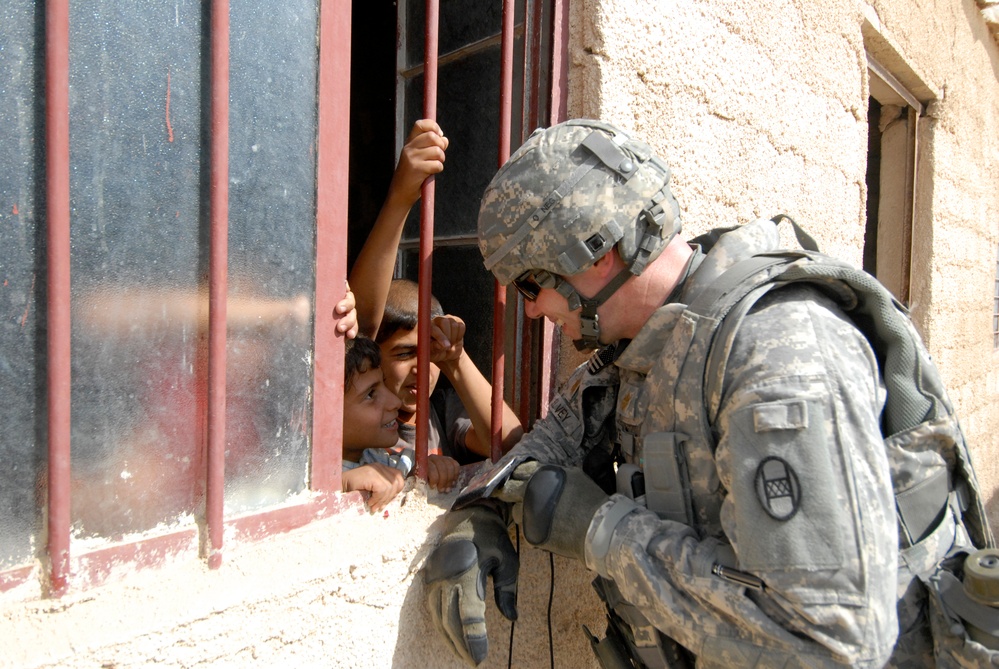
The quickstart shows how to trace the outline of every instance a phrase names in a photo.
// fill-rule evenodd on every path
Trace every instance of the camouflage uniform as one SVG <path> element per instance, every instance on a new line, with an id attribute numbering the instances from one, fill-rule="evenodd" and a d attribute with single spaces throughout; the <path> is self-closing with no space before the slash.
<path id="1" fill-rule="evenodd" d="M 664 519 L 641 508 L 616 524 L 607 554 L 600 560 L 591 552 L 592 535 L 617 496 L 596 513 L 587 541 L 587 565 L 615 583 L 621 595 L 656 627 L 696 654 L 699 666 L 882 666 L 892 653 L 897 627 L 895 611 L 898 541 L 890 475 L 878 422 L 884 399 L 877 362 L 866 340 L 831 300 L 809 287 L 793 287 L 767 295 L 743 321 L 730 356 L 717 423 L 717 451 L 705 436 L 701 407 L 675 404 L 681 364 L 703 369 L 704 361 L 677 354 L 687 349 L 695 324 L 688 319 L 680 302 L 661 307 L 611 365 L 593 374 L 584 366 L 577 370 L 547 415 L 505 459 L 528 459 L 571 466 L 581 464 L 590 448 L 609 448 L 612 436 L 626 460 L 648 468 L 646 442 L 677 434 L 690 438 L 677 444 L 689 489 L 684 491 L 690 522 Z M 761 221 L 725 235 L 686 281 L 684 293 L 707 283 L 740 258 L 778 246 L 775 225 Z M 767 509 L 755 489 L 758 469 L 767 457 L 778 457 L 796 473 L 800 498 L 784 516 Z M 757 592 L 718 578 L 710 572 L 715 563 L 727 563 L 762 578 L 768 588 Z M 689 356 L 705 356 L 706 351 L 691 350 Z"/>
<path id="2" fill-rule="evenodd" d="M 573 373 L 543 419 L 495 467 L 473 480 L 457 500 L 450 524 L 424 571 L 431 613 L 457 653 L 474 664 L 486 656 L 483 587 L 490 574 L 502 613 L 514 618 L 517 560 L 502 529 L 512 513 L 530 544 L 580 559 L 601 576 L 594 584 L 612 611 L 607 643 L 590 640 L 605 666 L 626 666 L 625 652 L 651 667 L 690 659 L 661 636 L 678 641 L 701 667 L 933 666 L 936 642 L 939 666 L 971 666 L 999 658 L 980 646 L 972 649 L 953 614 L 941 615 L 940 598 L 924 586 L 941 577 L 940 564 L 970 546 L 967 526 L 980 546 L 994 546 L 960 429 L 919 337 L 870 278 L 850 268 L 847 280 L 825 259 L 817 264 L 830 275 L 812 274 L 802 265 L 736 303 L 715 301 L 725 285 L 752 286 L 742 273 L 780 245 L 774 221 L 759 220 L 721 235 L 705 255 L 695 254 L 678 286 L 633 338 L 603 349 Z M 557 291 L 580 317 L 580 347 L 594 347 L 601 338 L 597 309 L 632 276 L 641 276 L 680 230 L 679 207 L 669 188 L 670 171 L 645 143 L 606 123 L 580 118 L 534 134 L 499 171 L 482 197 L 478 239 L 486 266 L 503 285 L 513 282 L 529 301 L 546 288 Z M 564 277 L 583 273 L 612 248 L 626 266 L 591 298 L 580 294 Z M 972 494 L 967 508 L 946 475 L 952 468 Z M 860 300 L 875 307 L 857 314 L 871 340 L 844 314 Z M 631 468 L 644 474 L 644 497 L 630 484 Z M 884 378 L 871 344 L 881 347 Z M 960 521 L 964 507 L 973 514 L 971 526 Z M 933 411 L 907 412 L 926 400 Z M 734 309 L 729 317 L 705 304 Z M 557 467 L 520 464 L 532 460 Z"/>

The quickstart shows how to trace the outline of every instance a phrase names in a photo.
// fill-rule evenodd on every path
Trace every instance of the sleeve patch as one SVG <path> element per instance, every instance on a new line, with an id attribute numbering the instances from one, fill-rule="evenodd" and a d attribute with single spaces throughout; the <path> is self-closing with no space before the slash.
<path id="1" fill-rule="evenodd" d="M 757 495 L 764 509 L 769 516 L 779 521 L 787 521 L 797 513 L 801 500 L 801 490 L 797 475 L 791 465 L 783 459 L 775 456 L 771 456 L 764 459 L 757 468 L 755 483 Z"/>

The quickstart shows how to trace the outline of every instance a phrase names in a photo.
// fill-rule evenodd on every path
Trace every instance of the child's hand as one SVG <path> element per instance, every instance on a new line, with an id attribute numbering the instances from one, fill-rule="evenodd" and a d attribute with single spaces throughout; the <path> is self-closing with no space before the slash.
<path id="1" fill-rule="evenodd" d="M 342 487 L 344 492 L 359 491 L 366 491 L 370 493 L 368 505 L 372 512 L 380 511 L 401 491 L 404 485 L 404 478 L 401 472 L 397 469 L 377 463 L 372 463 L 342 472 Z"/>
<path id="2" fill-rule="evenodd" d="M 463 350 L 463 339 L 466 328 L 464 321 L 453 315 L 446 315 L 433 318 L 431 326 L 431 342 L 430 361 L 436 364 L 456 361 L 461 357 Z"/>
<path id="3" fill-rule="evenodd" d="M 447 492 L 452 489 L 460 473 L 460 466 L 457 461 L 447 456 L 439 455 L 428 455 L 428 484 L 433 488 L 441 492 Z"/>
<path id="4" fill-rule="evenodd" d="M 432 120 L 422 119 L 415 123 L 403 148 L 390 185 L 389 198 L 397 197 L 402 199 L 406 206 L 410 206 L 420 198 L 422 185 L 427 177 L 441 172 L 444 168 L 445 154 L 449 141 L 444 135 L 438 124 Z"/>
<path id="5" fill-rule="evenodd" d="M 351 339 L 355 337 L 358 331 L 358 325 L 355 298 L 348 284 L 346 288 L 345 296 L 338 302 L 334 309 L 334 318 L 338 319 L 335 328 L 337 334 L 343 334 L 346 338 Z"/>

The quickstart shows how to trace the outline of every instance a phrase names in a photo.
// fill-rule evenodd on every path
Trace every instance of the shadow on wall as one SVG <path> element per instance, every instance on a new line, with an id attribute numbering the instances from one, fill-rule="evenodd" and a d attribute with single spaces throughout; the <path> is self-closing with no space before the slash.
<path id="1" fill-rule="evenodd" d="M 986 505 L 986 510 L 988 521 L 994 532 L 999 531 L 999 488 L 992 495 Z"/>
<path id="2" fill-rule="evenodd" d="M 487 584 L 486 621 L 489 639 L 489 654 L 478 669 L 498 669 L 506 667 L 550 667 L 548 620 L 549 597 L 551 593 L 552 642 L 556 666 L 600 669 L 581 628 L 584 624 L 595 633 L 603 633 L 605 623 L 603 606 L 590 585 L 594 575 L 576 561 L 558 556 L 554 557 L 554 583 L 550 554 L 530 546 L 520 538 L 519 543 L 521 564 L 518 597 L 518 619 L 514 626 L 512 663 L 508 663 L 510 652 L 511 623 L 500 614 L 493 600 L 492 581 Z M 422 576 L 419 572 L 411 582 L 402 606 L 392 668 L 409 668 L 462 669 L 468 666 L 455 654 L 433 624 L 427 605 Z M 441 518 L 430 529 L 430 546 L 437 544 L 442 526 Z M 415 573 L 428 553 L 417 558 L 411 566 Z M 511 528 L 511 540 L 518 546 L 518 527 Z"/>

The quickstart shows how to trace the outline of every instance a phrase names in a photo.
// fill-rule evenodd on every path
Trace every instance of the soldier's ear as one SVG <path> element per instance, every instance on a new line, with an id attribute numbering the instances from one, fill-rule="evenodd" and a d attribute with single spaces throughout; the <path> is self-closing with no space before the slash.
<path id="1" fill-rule="evenodd" d="M 615 246 L 593 263 L 592 267 L 600 278 L 607 278 L 617 274 L 624 266 L 619 254 L 617 247 Z"/>

